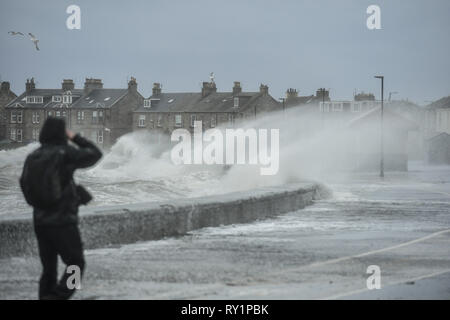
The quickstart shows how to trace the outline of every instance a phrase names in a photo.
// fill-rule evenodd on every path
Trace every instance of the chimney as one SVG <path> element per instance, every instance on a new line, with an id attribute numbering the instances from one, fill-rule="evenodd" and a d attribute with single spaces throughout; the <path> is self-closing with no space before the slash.
<path id="1" fill-rule="evenodd" d="M 131 77 L 131 79 L 128 83 L 128 89 L 129 91 L 133 91 L 136 92 L 137 90 L 137 82 L 135 78 L 133 77 Z"/>
<path id="2" fill-rule="evenodd" d="M 159 83 L 153 83 L 152 94 L 153 96 L 157 96 L 161 94 L 162 89 L 161 88 L 161 84 Z"/>
<path id="3" fill-rule="evenodd" d="M 320 100 L 320 101 L 324 100 L 325 101 L 330 101 L 329 95 L 329 91 L 324 88 L 319 88 L 316 92 L 316 98 Z"/>
<path id="4" fill-rule="evenodd" d="M 9 93 L 10 89 L 10 83 L 8 82 L 1 82 L 1 92 L 6 94 Z"/>
<path id="5" fill-rule="evenodd" d="M 63 79 L 62 86 L 62 90 L 63 92 L 70 91 L 74 90 L 74 83 L 72 79 Z"/>
<path id="6" fill-rule="evenodd" d="M 298 91 L 296 89 L 290 88 L 286 91 L 286 98 L 287 100 L 298 97 Z"/>
<path id="7" fill-rule="evenodd" d="M 267 85 L 261 84 L 260 87 L 260 93 L 266 95 L 268 95 L 269 91 L 269 87 Z"/>
<path id="8" fill-rule="evenodd" d="M 354 96 L 354 100 L 357 101 L 375 101 L 375 97 L 374 94 L 370 93 L 366 93 L 362 92 L 358 94 L 355 94 Z"/>
<path id="9" fill-rule="evenodd" d="M 35 85 L 34 78 L 31 78 L 31 80 L 29 79 L 27 79 L 26 86 L 26 92 L 29 93 L 33 90 L 35 89 Z"/>
<path id="10" fill-rule="evenodd" d="M 103 84 L 101 79 L 87 78 L 86 78 L 84 86 L 84 90 L 86 94 L 95 89 L 99 89 L 103 88 Z"/>
<path id="11" fill-rule="evenodd" d="M 203 82 L 202 93 L 202 97 L 205 97 L 210 94 L 217 91 L 216 85 L 215 82 Z"/>
<path id="12" fill-rule="evenodd" d="M 241 87 L 240 82 L 236 81 L 234 82 L 233 91 L 233 95 L 236 95 L 242 92 L 242 88 Z"/>

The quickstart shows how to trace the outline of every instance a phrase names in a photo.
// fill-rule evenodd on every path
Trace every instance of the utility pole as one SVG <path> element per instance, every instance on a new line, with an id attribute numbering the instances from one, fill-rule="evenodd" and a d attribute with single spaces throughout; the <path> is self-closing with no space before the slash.
<path id="1" fill-rule="evenodd" d="M 381 131 L 380 138 L 380 177 L 383 178 L 384 176 L 384 131 L 383 133 L 384 127 L 384 76 L 375 76 L 375 78 L 381 79 L 381 120 L 380 127 Z"/>

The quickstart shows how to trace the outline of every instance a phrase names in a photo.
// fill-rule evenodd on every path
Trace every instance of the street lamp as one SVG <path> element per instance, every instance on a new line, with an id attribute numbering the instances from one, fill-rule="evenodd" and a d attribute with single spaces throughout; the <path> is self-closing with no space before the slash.
<path id="1" fill-rule="evenodd" d="M 380 137 L 380 177 L 384 178 L 384 136 L 383 132 L 384 128 L 383 129 L 384 115 L 384 76 L 375 76 L 375 78 L 380 79 L 381 79 L 381 121 L 380 126 L 381 130 Z"/>

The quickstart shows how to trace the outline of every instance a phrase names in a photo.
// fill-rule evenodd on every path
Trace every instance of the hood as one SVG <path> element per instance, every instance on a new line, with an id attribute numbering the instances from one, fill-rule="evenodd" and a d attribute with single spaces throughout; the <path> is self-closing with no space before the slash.
<path id="1" fill-rule="evenodd" d="M 65 121 L 59 118 L 50 117 L 46 119 L 46 120 L 41 130 L 39 137 L 39 143 L 44 144 L 63 145 L 67 144 L 67 139 Z"/>

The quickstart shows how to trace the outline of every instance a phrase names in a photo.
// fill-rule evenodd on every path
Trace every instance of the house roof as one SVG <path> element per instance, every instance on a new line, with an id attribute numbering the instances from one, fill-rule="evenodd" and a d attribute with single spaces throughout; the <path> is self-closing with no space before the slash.
<path id="1" fill-rule="evenodd" d="M 444 97 L 426 106 L 426 108 L 437 109 L 446 108 L 450 108 L 450 96 L 446 96 L 448 97 Z"/>
<path id="2" fill-rule="evenodd" d="M 109 108 L 127 93 L 129 89 L 113 89 L 103 88 L 101 89 L 95 89 L 88 93 L 90 94 L 85 94 L 79 99 L 74 103 L 72 104 L 72 108 Z"/>
<path id="3" fill-rule="evenodd" d="M 114 89 L 103 88 L 99 89 L 94 89 L 87 94 L 86 95 L 83 89 L 75 89 L 71 90 L 72 96 L 72 103 L 69 108 L 109 108 L 127 93 L 129 89 Z M 52 96 L 60 96 L 65 92 L 60 88 L 58 89 L 34 89 L 29 92 L 24 92 L 18 97 L 7 104 L 6 108 L 15 107 L 18 102 L 22 108 L 47 108 L 60 107 L 65 104 L 61 102 L 52 102 Z M 43 96 L 43 104 L 29 104 L 25 101 L 27 96 Z"/>
<path id="4" fill-rule="evenodd" d="M 293 106 L 308 104 L 316 101 L 316 97 L 313 95 L 309 95 L 311 96 L 306 96 L 290 97 L 285 100 L 286 106 L 290 107 Z"/>
<path id="5" fill-rule="evenodd" d="M 273 110 L 275 106 L 281 106 L 278 102 L 269 95 L 263 94 L 259 92 L 243 92 L 235 95 L 231 92 L 214 92 L 204 97 L 199 93 L 162 93 L 158 95 L 151 96 L 149 99 L 154 101 L 151 107 L 140 106 L 135 112 L 242 112 L 257 105 L 258 111 L 267 110 Z M 234 107 L 234 98 L 239 97 L 239 107 Z"/>
<path id="6" fill-rule="evenodd" d="M 387 128 L 397 128 L 407 130 L 414 130 L 419 128 L 417 123 L 406 118 L 391 110 L 384 108 L 383 112 L 384 126 Z M 381 114 L 381 107 L 376 107 L 362 114 L 357 117 L 352 119 L 348 124 L 349 127 L 361 127 L 366 126 L 372 124 L 379 125 Z"/>

